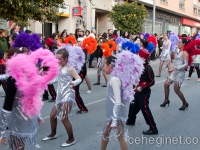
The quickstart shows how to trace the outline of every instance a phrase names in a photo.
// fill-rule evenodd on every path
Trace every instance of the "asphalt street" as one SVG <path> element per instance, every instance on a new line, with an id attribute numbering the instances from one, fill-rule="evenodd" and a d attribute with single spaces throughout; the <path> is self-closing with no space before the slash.
<path id="1" fill-rule="evenodd" d="M 197 78 L 196 72 L 193 73 L 191 80 L 185 81 L 181 89 L 190 106 L 184 111 L 180 111 L 178 108 L 182 106 L 182 102 L 173 90 L 173 84 L 171 87 L 169 100 L 171 101 L 170 105 L 163 108 L 159 106 L 164 101 L 164 83 L 168 75 L 166 70 L 163 70 L 161 77 L 155 79 L 155 85 L 153 86 L 149 104 L 153 115 L 158 128 L 159 134 L 151 136 L 142 136 L 142 131 L 149 129 L 140 111 L 138 115 L 135 126 L 128 126 L 129 133 L 129 137 L 128 141 L 130 150 L 170 150 L 200 150 L 200 132 L 199 127 L 200 121 L 199 117 L 200 109 L 200 82 L 196 82 Z M 45 150 L 61 150 L 65 149 L 74 150 L 100 150 L 101 138 L 99 132 L 101 132 L 105 121 L 106 103 L 105 96 L 106 98 L 106 88 L 101 86 L 105 84 L 105 82 L 102 75 L 101 81 L 101 85 L 92 85 L 92 90 L 92 94 L 86 94 L 87 86 L 85 82 L 82 83 L 80 87 L 80 93 L 89 111 L 87 114 L 75 114 L 79 109 L 76 107 L 73 111 L 74 115 L 70 119 L 73 126 L 73 129 L 76 140 L 76 144 L 70 147 L 62 148 L 61 144 L 67 140 L 67 134 L 62 123 L 58 121 L 57 131 L 58 137 L 57 139 L 43 142 L 42 139 L 50 133 L 49 115 L 54 103 L 45 101 L 44 106 L 41 112 L 46 124 L 39 126 L 37 136 L 39 145 Z M 88 68 L 88 74 L 91 84 L 95 83 L 97 79 L 96 68 Z M 107 150 L 120 150 L 119 142 L 114 139 L 109 141 Z M 157 76 L 159 60 L 150 62 L 155 74 Z M 0 106 L 2 107 L 4 100 L 3 96 L 0 99 Z M 7 146 L 0 145 L 0 150 L 5 150 Z M 0 94 L 4 94 L 3 89 L 0 87 Z M 128 111 L 129 105 L 127 105 L 127 113 Z M 186 76 L 189 74 L 186 71 Z"/>

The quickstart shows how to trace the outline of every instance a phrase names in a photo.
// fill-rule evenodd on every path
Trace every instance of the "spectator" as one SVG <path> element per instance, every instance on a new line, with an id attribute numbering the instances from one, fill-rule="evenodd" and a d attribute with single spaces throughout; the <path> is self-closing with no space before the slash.
<path id="1" fill-rule="evenodd" d="M 52 47 L 53 50 L 58 49 L 57 44 L 57 40 L 58 36 L 57 33 L 53 33 L 51 37 L 54 41 L 54 43 Z"/>
<path id="2" fill-rule="evenodd" d="M 91 31 L 90 35 L 88 36 L 92 36 L 95 40 L 96 34 L 96 30 L 93 28 Z"/>
<path id="3" fill-rule="evenodd" d="M 90 31 L 88 30 L 86 30 L 85 33 L 85 37 L 88 37 L 90 35 Z"/>
<path id="4" fill-rule="evenodd" d="M 10 35 L 6 37 L 8 48 L 9 50 L 10 46 L 9 41 L 9 36 L 13 34 L 13 33 L 17 33 L 16 32 L 15 28 L 12 28 L 10 31 Z"/>
<path id="5" fill-rule="evenodd" d="M 82 29 L 78 28 L 75 30 L 75 34 L 74 35 L 76 39 L 77 40 L 80 34 L 81 30 Z"/>
<path id="6" fill-rule="evenodd" d="M 129 33 L 127 32 L 123 32 L 122 37 L 125 38 L 129 39 Z"/>
<path id="7" fill-rule="evenodd" d="M 108 39 L 111 40 L 113 39 L 113 30 L 112 29 L 108 29 Z"/>
<path id="8" fill-rule="evenodd" d="M 14 33 L 10 35 L 9 38 L 9 47 L 12 47 L 14 43 L 14 41 L 18 34 L 16 33 Z"/>
<path id="9" fill-rule="evenodd" d="M 4 29 L 0 29 L 0 47 L 4 52 L 8 50 L 8 46 L 6 38 L 5 31 Z"/>
<path id="10" fill-rule="evenodd" d="M 63 32 L 61 34 L 61 38 L 60 38 L 62 43 L 65 43 L 65 40 L 67 36 L 67 30 L 63 30 Z"/>
<path id="11" fill-rule="evenodd" d="M 114 30 L 113 34 L 113 38 L 116 39 L 118 37 L 117 30 Z"/>

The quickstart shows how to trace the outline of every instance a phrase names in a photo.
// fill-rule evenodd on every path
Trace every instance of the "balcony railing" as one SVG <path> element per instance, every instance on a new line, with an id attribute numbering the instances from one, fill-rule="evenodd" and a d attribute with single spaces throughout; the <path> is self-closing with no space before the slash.
<path id="1" fill-rule="evenodd" d="M 168 4 L 168 1 L 166 0 L 160 0 L 161 4 L 162 3 Z"/>
<path id="2" fill-rule="evenodd" d="M 184 6 L 185 6 L 184 2 L 179 2 L 179 9 L 184 10 L 185 10 Z"/>
<path id="3" fill-rule="evenodd" d="M 197 14 L 197 5 L 194 4 L 193 7 L 193 13 L 196 14 Z"/>
<path id="4" fill-rule="evenodd" d="M 198 14 L 200 17 L 200 6 L 198 6 Z"/>

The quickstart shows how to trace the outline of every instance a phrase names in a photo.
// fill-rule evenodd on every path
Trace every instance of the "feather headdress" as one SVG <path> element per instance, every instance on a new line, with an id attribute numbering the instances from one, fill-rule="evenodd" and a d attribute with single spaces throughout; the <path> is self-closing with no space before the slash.
<path id="1" fill-rule="evenodd" d="M 26 47 L 28 50 L 33 51 L 34 51 L 42 47 L 42 45 L 40 41 L 40 38 L 38 34 L 34 34 L 30 35 L 24 32 L 22 32 L 18 35 L 17 36 L 12 47 Z"/>
<path id="2" fill-rule="evenodd" d="M 135 44 L 129 41 L 122 43 L 122 48 L 123 50 L 127 50 L 133 53 L 133 54 L 137 54 L 139 52 L 140 48 L 138 44 Z"/>
<path id="3" fill-rule="evenodd" d="M 128 103 L 132 102 L 133 99 L 134 101 L 134 94 L 133 85 L 137 85 L 139 83 L 141 74 L 142 74 L 144 68 L 143 63 L 144 62 L 140 57 L 140 56 L 134 54 L 128 51 L 122 51 L 122 52 L 117 54 L 116 57 L 117 58 L 115 61 L 113 69 L 111 73 L 111 76 L 113 76 L 117 77 L 121 80 L 122 84 L 122 93 L 123 97 L 122 101 L 126 102 L 124 103 Z"/>

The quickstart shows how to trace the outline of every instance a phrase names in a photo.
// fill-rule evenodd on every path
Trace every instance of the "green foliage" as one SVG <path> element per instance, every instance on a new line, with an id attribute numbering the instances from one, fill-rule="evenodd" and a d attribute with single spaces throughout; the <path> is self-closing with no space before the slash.
<path id="1" fill-rule="evenodd" d="M 142 31 L 142 27 L 143 21 L 146 17 L 148 12 L 144 6 L 145 5 L 138 5 L 137 2 L 127 3 L 127 2 L 123 4 L 118 4 L 113 7 L 111 12 L 109 14 L 110 19 L 114 25 L 117 29 L 125 32 L 127 31 L 133 34 L 137 34 Z"/>
<path id="2" fill-rule="evenodd" d="M 64 0 L 2 0 L 0 4 L 0 17 L 4 19 L 10 20 L 14 20 L 18 25 L 24 26 L 29 25 L 28 19 L 42 22 L 47 21 L 57 22 L 58 19 L 57 8 L 64 8 Z"/>

